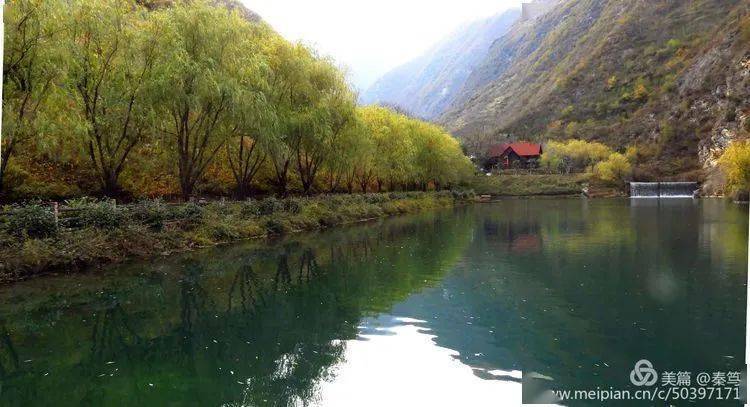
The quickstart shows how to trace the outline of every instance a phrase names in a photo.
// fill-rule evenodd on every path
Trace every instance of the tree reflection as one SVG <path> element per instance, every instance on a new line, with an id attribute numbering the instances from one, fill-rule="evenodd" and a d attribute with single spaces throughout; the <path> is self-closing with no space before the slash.
<path id="1" fill-rule="evenodd" d="M 0 379 L 5 380 L 9 377 L 8 376 L 19 369 L 19 357 L 14 345 L 6 324 L 5 321 L 0 321 Z"/>
<path id="2" fill-rule="evenodd" d="M 317 263 L 315 255 L 313 249 L 307 248 L 302 251 L 301 259 L 299 263 L 299 281 L 302 282 L 303 276 L 308 283 L 311 279 L 319 276 L 320 268 Z M 333 262 L 333 255 L 331 259 Z"/>
<path id="3" fill-rule="evenodd" d="M 477 209 L 481 228 L 465 257 L 462 278 L 445 279 L 442 288 L 420 298 L 420 307 L 409 308 L 418 319 L 429 320 L 438 345 L 459 351 L 459 358 L 486 378 L 486 369 L 534 371 L 553 378 L 558 388 L 597 388 L 627 381 L 626 373 L 636 361 L 647 356 L 655 365 L 674 369 L 720 371 L 740 370 L 744 354 L 745 289 L 747 245 L 747 215 L 725 207 L 721 201 L 673 202 L 629 205 L 627 201 L 592 201 L 585 204 L 572 200 L 552 202 L 504 202 L 498 207 L 488 206 Z M 531 257 L 517 250 L 520 237 L 538 235 L 542 247 Z M 726 247 L 741 239 L 746 243 L 743 249 Z"/>
<path id="4" fill-rule="evenodd" d="M 337 229 L 321 234 L 302 235 L 269 245 L 250 244 L 224 247 L 167 260 L 157 269 L 133 265 L 132 276 L 109 280 L 80 277 L 80 287 L 61 295 L 55 292 L 49 302 L 23 302 L 6 309 L 7 325 L 0 325 L 0 365 L 5 386 L 14 390 L 0 394 L 1 405 L 99 405 L 108 404 L 153 405 L 176 404 L 213 405 L 231 402 L 244 405 L 289 405 L 309 403 L 314 399 L 319 383 L 332 377 L 332 368 L 342 361 L 346 340 L 357 338 L 359 321 L 364 316 L 387 308 L 442 277 L 468 244 L 472 222 L 436 222 L 436 215 L 424 215 L 358 227 Z M 33 374 L 20 376 L 9 374 L 18 368 L 19 353 L 44 363 L 29 365 Z M 42 366 L 52 366 L 41 383 L 49 391 L 39 391 Z M 116 275 L 123 276 L 129 271 L 125 265 Z M 54 318 L 55 324 L 41 323 Z"/>
<path id="5" fill-rule="evenodd" d="M 233 300 L 236 294 L 239 296 L 239 305 L 243 312 L 243 314 L 247 314 L 250 310 L 254 310 L 257 304 L 256 299 L 259 287 L 259 283 L 258 278 L 251 264 L 245 264 L 237 271 L 230 287 L 228 295 L 227 307 L 226 312 L 230 312 L 233 308 Z"/>
<path id="6" fill-rule="evenodd" d="M 93 366 L 100 366 L 108 361 L 112 361 L 124 349 L 130 346 L 137 346 L 139 341 L 138 335 L 131 326 L 128 317 L 116 295 L 112 293 L 105 293 L 103 302 L 95 313 L 90 343 L 91 343 L 91 353 L 90 364 Z"/>

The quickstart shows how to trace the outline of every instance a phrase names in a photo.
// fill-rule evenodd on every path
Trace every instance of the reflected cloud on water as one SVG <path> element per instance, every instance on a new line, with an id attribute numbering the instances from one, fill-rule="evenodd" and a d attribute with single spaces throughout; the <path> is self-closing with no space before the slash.
<path id="1" fill-rule="evenodd" d="M 521 371 L 484 370 L 473 368 L 461 362 L 459 351 L 438 346 L 427 321 L 389 315 L 382 315 L 376 318 L 367 318 L 361 327 L 357 340 L 347 341 L 342 363 L 336 367 L 333 380 L 321 384 L 315 405 L 330 406 L 436 405 L 521 405 Z M 377 389 L 373 389 L 373 383 L 377 383 Z"/>

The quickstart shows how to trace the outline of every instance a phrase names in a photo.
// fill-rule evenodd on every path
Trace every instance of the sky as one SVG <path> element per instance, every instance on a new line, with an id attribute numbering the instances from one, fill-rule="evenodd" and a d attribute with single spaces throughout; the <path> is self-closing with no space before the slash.
<path id="1" fill-rule="evenodd" d="M 247 7 L 259 14 L 289 41 L 301 41 L 316 48 L 321 54 L 334 58 L 341 67 L 347 70 L 349 79 L 356 88 L 363 91 L 382 75 L 392 69 L 420 55 L 464 23 L 491 16 L 513 7 L 519 7 L 521 0 L 287 0 L 242 0 Z"/>

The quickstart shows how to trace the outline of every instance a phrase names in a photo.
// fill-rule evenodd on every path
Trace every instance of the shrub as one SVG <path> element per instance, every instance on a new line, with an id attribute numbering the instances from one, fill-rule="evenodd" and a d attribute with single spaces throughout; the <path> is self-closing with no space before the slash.
<path id="1" fill-rule="evenodd" d="M 259 215 L 271 215 L 276 212 L 283 210 L 283 205 L 281 201 L 274 197 L 268 197 L 259 202 Z"/>
<path id="2" fill-rule="evenodd" d="M 361 195 L 332 194 L 330 195 L 324 195 L 320 197 L 321 201 L 330 207 L 335 208 L 348 205 L 355 204 L 360 204 L 366 201 Z"/>
<path id="3" fill-rule="evenodd" d="M 618 153 L 614 153 L 605 161 L 601 162 L 594 167 L 594 174 L 598 179 L 611 184 L 620 184 L 632 175 L 632 166 L 625 155 Z"/>
<path id="4" fill-rule="evenodd" d="M 388 197 L 384 194 L 372 193 L 368 193 L 364 195 L 365 202 L 372 204 L 376 204 L 383 203 L 388 201 Z"/>
<path id="5" fill-rule="evenodd" d="M 618 79 L 616 75 L 612 75 L 607 79 L 606 88 L 608 90 L 610 90 L 616 87 L 618 83 Z"/>
<path id="6" fill-rule="evenodd" d="M 223 200 L 221 201 L 217 201 L 211 202 L 205 205 L 204 210 L 208 211 L 208 212 L 217 214 L 223 216 L 228 216 L 232 214 L 233 206 Z"/>
<path id="7" fill-rule="evenodd" d="M 582 140 L 570 140 L 566 142 L 561 142 L 551 141 L 546 144 L 544 153 L 541 160 L 541 165 L 549 170 L 564 173 L 569 173 L 572 171 L 583 171 L 599 162 L 608 158 L 612 151 L 609 147 L 597 142 L 589 142 Z"/>
<path id="8" fill-rule="evenodd" d="M 203 218 L 205 211 L 202 207 L 194 203 L 190 202 L 182 206 L 175 210 L 175 218 L 177 218 L 195 223 L 199 222 Z"/>
<path id="9" fill-rule="evenodd" d="M 639 101 L 644 101 L 650 97 L 650 91 L 649 91 L 646 83 L 644 79 L 639 79 L 634 86 L 632 96 L 634 100 Z"/>
<path id="10" fill-rule="evenodd" d="M 219 223 L 211 227 L 211 235 L 213 239 L 218 241 L 235 240 L 240 238 L 240 234 L 238 230 L 230 224 L 223 222 L 219 222 Z"/>
<path id="11" fill-rule="evenodd" d="M 153 229 L 158 230 L 163 229 L 165 223 L 170 217 L 170 213 L 169 209 L 162 199 L 156 199 L 154 200 L 144 200 L 132 206 L 130 210 L 131 218 L 136 221 L 148 226 Z"/>
<path id="12" fill-rule="evenodd" d="M 54 215 L 49 209 L 39 204 L 32 204 L 21 207 L 14 208 L 9 215 L 5 226 L 9 234 L 20 237 L 25 236 L 36 238 L 44 238 L 54 236 L 58 230 Z"/>
<path id="13" fill-rule="evenodd" d="M 260 215 L 260 203 L 256 200 L 246 200 L 240 204 L 240 215 L 244 218 L 251 218 Z"/>
<path id="14" fill-rule="evenodd" d="M 366 203 L 366 200 L 364 196 L 360 194 L 349 194 L 347 195 L 343 195 L 347 197 L 347 199 L 348 203 L 353 204 L 361 204 Z"/>
<path id="15" fill-rule="evenodd" d="M 672 38 L 674 39 L 670 39 L 667 43 L 667 45 L 670 49 L 675 50 L 681 47 L 682 46 L 682 42 L 680 40 L 676 39 Z"/>
<path id="16" fill-rule="evenodd" d="M 719 161 L 721 167 L 726 176 L 728 192 L 735 194 L 750 191 L 750 141 L 736 141 L 729 146 L 722 155 Z"/>
<path id="17" fill-rule="evenodd" d="M 570 105 L 567 105 L 560 113 L 560 117 L 565 118 L 569 118 L 572 114 L 574 111 L 574 106 Z"/>
<path id="18" fill-rule="evenodd" d="M 124 212 L 122 209 L 111 203 L 102 201 L 90 205 L 81 209 L 73 222 L 80 227 L 94 227 L 99 229 L 110 230 L 114 229 L 122 225 L 125 219 Z"/>
<path id="19" fill-rule="evenodd" d="M 675 134 L 675 130 L 671 123 L 667 120 L 665 120 L 660 123 L 659 147 L 662 148 L 668 144 L 674 138 Z"/>
<path id="20" fill-rule="evenodd" d="M 288 198 L 290 199 L 286 199 L 283 203 L 283 209 L 288 212 L 294 214 L 298 214 L 301 212 L 302 206 L 302 200 L 297 198 Z"/>

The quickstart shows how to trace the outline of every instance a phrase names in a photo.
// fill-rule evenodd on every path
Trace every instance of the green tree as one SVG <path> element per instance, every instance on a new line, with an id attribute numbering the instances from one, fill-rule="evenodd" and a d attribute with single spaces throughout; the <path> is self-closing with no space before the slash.
<path id="1" fill-rule="evenodd" d="M 408 118 L 390 109 L 382 107 L 368 107 L 363 110 L 363 116 L 369 133 L 373 139 L 374 146 L 373 169 L 378 191 L 382 191 L 387 183 L 392 190 L 396 183 L 404 181 L 410 173 L 414 150 L 413 141 L 408 135 Z"/>
<path id="2" fill-rule="evenodd" d="M 154 115 L 155 87 L 163 46 L 162 42 L 164 27 L 159 18 L 149 17 L 141 7 L 129 0 L 79 0 L 71 5 L 72 14 L 68 47 L 70 58 L 67 79 L 75 106 L 75 113 L 83 123 L 82 144 L 105 194 L 116 195 L 121 191 L 119 178 L 131 153 L 136 145 L 152 134 Z"/>
<path id="3" fill-rule="evenodd" d="M 180 189 L 184 200 L 193 195 L 196 186 L 211 163 L 230 137 L 237 136 L 237 126 L 231 123 L 234 113 L 234 106 L 241 103 L 243 98 L 248 96 L 247 88 L 241 83 L 245 78 L 240 76 L 260 77 L 264 69 L 265 60 L 254 42 L 253 26 L 234 12 L 212 6 L 203 1 L 196 1 L 165 10 L 170 23 L 168 67 L 168 81 L 163 82 L 162 101 L 163 109 L 168 118 L 163 125 L 164 131 L 172 141 L 175 151 Z"/>
<path id="4" fill-rule="evenodd" d="M 612 153 L 606 160 L 598 163 L 594 168 L 594 175 L 599 179 L 610 184 L 617 185 L 622 183 L 628 179 L 632 173 L 632 167 L 631 163 L 625 155 L 618 153 Z"/>
<path id="5" fill-rule="evenodd" d="M 612 154 L 612 150 L 608 147 L 598 142 L 589 142 L 582 140 L 569 140 L 565 142 L 550 141 L 546 143 L 544 153 L 541 160 L 541 165 L 553 171 L 558 171 L 562 173 L 569 173 L 572 171 L 588 171 L 593 170 L 593 166 L 599 162 L 606 159 Z"/>
<path id="6" fill-rule="evenodd" d="M 235 74 L 238 78 L 240 96 L 235 99 L 232 110 L 232 116 L 225 125 L 231 126 L 226 131 L 231 135 L 226 145 L 226 160 L 235 182 L 236 194 L 241 198 L 247 196 L 253 182 L 265 163 L 274 143 L 278 142 L 277 134 L 278 120 L 277 112 L 271 102 L 271 92 L 268 81 L 271 74 L 265 47 L 269 41 L 275 41 L 275 35 L 265 24 L 259 24 L 252 27 L 253 35 L 244 46 L 245 52 L 258 54 L 263 60 L 261 65 L 236 66 L 238 70 Z"/>
<path id="7" fill-rule="evenodd" d="M 308 118 L 306 123 L 300 125 L 297 135 L 300 139 L 296 144 L 296 159 L 298 174 L 304 193 L 309 194 L 314 186 L 318 172 L 327 160 L 331 160 L 333 155 L 338 154 L 342 136 L 348 125 L 353 120 L 356 102 L 354 96 L 340 71 L 329 62 L 324 60 L 320 60 L 314 65 L 314 69 L 311 73 L 312 91 L 310 97 L 311 107 Z"/>
<path id="8" fill-rule="evenodd" d="M 268 44 L 267 49 L 271 71 L 269 96 L 278 117 L 277 130 L 276 135 L 279 141 L 271 146 L 270 155 L 274 176 L 273 180 L 279 193 L 283 196 L 288 194 L 289 176 L 296 154 L 300 147 L 302 126 L 310 125 L 309 116 L 309 101 L 308 96 L 311 92 L 310 77 L 309 73 L 314 60 L 313 56 L 307 48 L 300 44 L 290 44 L 279 37 Z"/>
<path id="9" fill-rule="evenodd" d="M 729 193 L 737 194 L 750 192 L 750 141 L 735 141 L 727 148 L 720 158 L 719 163 L 726 176 L 727 188 Z"/>
<path id="10" fill-rule="evenodd" d="M 334 192 L 342 185 L 348 193 L 352 193 L 356 184 L 358 169 L 367 164 L 368 154 L 367 152 L 370 140 L 362 123 L 359 109 L 355 108 L 350 120 L 341 132 L 335 143 L 331 147 L 331 151 L 324 163 L 324 167 L 327 177 L 327 188 L 329 192 Z"/>
<path id="11" fill-rule="evenodd" d="M 47 0 L 16 0 L 7 4 L 4 11 L 5 33 L 5 47 L 3 71 L 3 124 L 2 153 L 0 157 L 0 192 L 3 192 L 3 182 L 9 162 L 19 147 L 39 137 L 39 133 L 45 124 L 45 105 L 51 94 L 55 91 L 61 68 L 58 50 L 56 49 L 60 27 L 54 23 L 62 17 L 62 10 L 59 3 Z"/>

